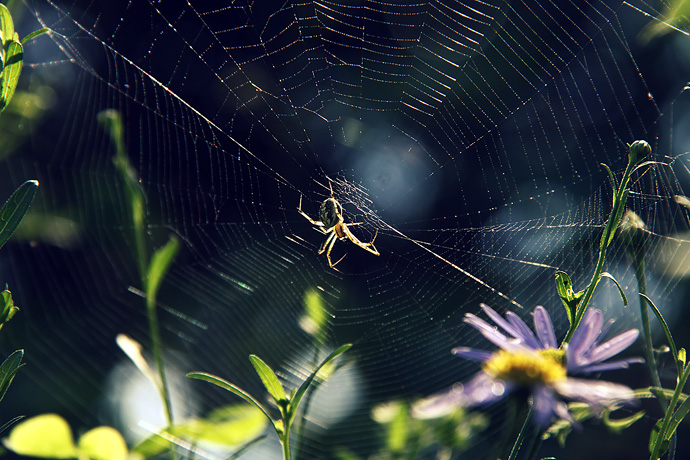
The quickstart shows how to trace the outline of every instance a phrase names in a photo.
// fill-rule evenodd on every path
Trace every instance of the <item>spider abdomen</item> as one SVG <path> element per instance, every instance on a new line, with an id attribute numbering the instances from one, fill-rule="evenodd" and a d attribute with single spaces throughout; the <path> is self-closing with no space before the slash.
<path id="1" fill-rule="evenodd" d="M 327 198 L 321 205 L 319 213 L 321 221 L 326 229 L 334 227 L 337 223 L 342 222 L 342 208 L 338 202 L 333 198 Z"/>

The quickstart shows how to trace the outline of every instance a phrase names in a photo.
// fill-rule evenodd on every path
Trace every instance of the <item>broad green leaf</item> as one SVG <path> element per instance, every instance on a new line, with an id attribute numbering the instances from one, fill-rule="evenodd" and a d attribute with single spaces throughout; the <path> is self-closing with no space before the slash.
<path id="1" fill-rule="evenodd" d="M 147 301 L 155 304 L 158 290 L 162 281 L 173 262 L 176 255 L 179 250 L 179 241 L 176 237 L 171 237 L 165 246 L 155 251 L 151 259 L 148 269 L 146 287 L 146 291 Z"/>
<path id="2" fill-rule="evenodd" d="M 37 180 L 30 180 L 23 183 L 10 197 L 0 210 L 0 249 L 8 240 L 17 227 L 28 210 L 32 202 L 39 184 Z"/>
<path id="3" fill-rule="evenodd" d="M 4 4 L 0 4 L 0 34 L 2 34 L 2 47 L 6 48 L 13 39 L 15 34 L 13 20 L 11 15 L 8 9 Z"/>
<path id="4" fill-rule="evenodd" d="M 19 308 L 14 305 L 13 299 L 11 293 L 8 289 L 3 290 L 5 291 L 0 292 L 0 300 L 2 303 L 0 306 L 0 329 L 15 315 Z"/>
<path id="5" fill-rule="evenodd" d="M 621 297 L 625 306 L 629 305 L 628 304 L 628 300 L 623 290 L 623 289 L 619 283 L 610 273 L 606 272 L 602 272 L 600 276 L 608 278 L 610 279 L 614 282 L 618 289 Z"/>
<path id="6" fill-rule="evenodd" d="M 202 372 L 193 372 L 187 374 L 187 377 L 206 381 L 226 390 L 240 397 L 253 405 L 263 412 L 266 417 L 271 423 L 275 424 L 275 422 L 262 405 L 250 395 L 240 388 L 224 379 L 221 378 L 214 375 Z"/>
<path id="7" fill-rule="evenodd" d="M 292 401 L 292 418 L 296 414 L 299 403 L 321 368 L 330 362 L 352 347 L 352 344 L 345 344 L 334 351 L 325 359 L 321 363 L 302 384 L 299 388 Z"/>
<path id="8" fill-rule="evenodd" d="M 16 350 L 6 358 L 0 367 L 0 400 L 3 399 L 18 369 L 22 366 L 21 362 L 23 355 L 23 350 Z"/>
<path id="9" fill-rule="evenodd" d="M 78 444 L 80 457 L 87 457 L 93 460 L 126 460 L 128 455 L 128 450 L 124 439 L 120 433 L 112 427 L 104 426 L 100 426 L 90 430 L 80 437 Z"/>
<path id="10" fill-rule="evenodd" d="M 0 112 L 4 110 L 11 100 L 15 92 L 21 71 L 23 60 L 23 46 L 17 41 L 12 41 L 6 48 L 4 65 L 0 79 Z"/>
<path id="11" fill-rule="evenodd" d="M 9 437 L 5 441 L 5 446 L 17 454 L 34 457 L 60 459 L 77 458 L 77 450 L 74 444 L 71 430 L 65 419 L 56 414 L 44 414 L 22 421 L 11 430 Z"/>
<path id="12" fill-rule="evenodd" d="M 283 388 L 275 373 L 265 362 L 255 355 L 250 355 L 250 360 L 265 387 L 269 393 L 274 399 L 276 403 L 280 406 L 281 402 L 287 401 L 287 398 Z"/>
<path id="13" fill-rule="evenodd" d="M 575 319 L 577 308 L 581 300 L 584 295 L 584 291 L 574 293 L 571 278 L 564 272 L 558 270 L 555 275 L 556 279 L 557 292 L 565 308 L 570 324 L 572 324 Z"/>
<path id="14" fill-rule="evenodd" d="M 50 31 L 50 29 L 46 28 L 41 28 L 29 34 L 21 40 L 21 44 L 24 45 L 35 38 Z"/>

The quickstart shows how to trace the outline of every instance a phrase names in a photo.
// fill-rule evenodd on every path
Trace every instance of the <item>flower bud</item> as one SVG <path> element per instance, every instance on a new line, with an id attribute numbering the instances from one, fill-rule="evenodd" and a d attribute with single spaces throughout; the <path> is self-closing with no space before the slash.
<path id="1" fill-rule="evenodd" d="M 626 251 L 630 257 L 634 260 L 638 257 L 643 256 L 646 242 L 649 233 L 643 220 L 633 211 L 627 209 L 621 220 L 619 227 L 620 237 L 624 244 Z"/>
<path id="2" fill-rule="evenodd" d="M 638 164 L 652 153 L 652 149 L 650 145 L 647 141 L 641 140 L 637 140 L 630 145 L 629 150 L 629 159 L 630 163 L 634 164 Z"/>

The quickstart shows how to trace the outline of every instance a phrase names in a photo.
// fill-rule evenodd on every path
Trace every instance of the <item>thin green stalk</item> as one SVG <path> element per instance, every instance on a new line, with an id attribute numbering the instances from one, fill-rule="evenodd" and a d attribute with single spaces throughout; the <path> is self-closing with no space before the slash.
<path id="1" fill-rule="evenodd" d="M 291 460 L 290 447 L 290 442 L 291 418 L 287 404 L 280 406 L 282 418 L 284 424 L 283 429 L 283 433 L 279 435 L 283 450 L 283 460 Z"/>
<path id="2" fill-rule="evenodd" d="M 312 397 L 314 392 L 311 389 L 305 396 L 304 408 L 303 409 L 302 414 L 297 431 L 297 437 L 295 450 L 295 454 L 296 458 L 297 458 L 302 446 L 307 413 L 308 413 Z M 322 343 L 318 340 L 314 340 L 314 353 L 312 358 L 312 362 L 313 368 L 317 368 L 319 363 L 319 354 L 321 349 L 319 345 Z"/>
<path id="3" fill-rule="evenodd" d="M 674 392 L 663 420 L 658 434 L 656 438 L 650 458 L 650 460 L 656 460 L 660 458 L 659 452 L 660 452 L 664 439 L 667 436 L 665 434 L 670 424 L 674 410 L 677 404 L 683 389 L 690 375 L 690 366 L 686 366 L 678 381 Z"/>
<path id="4" fill-rule="evenodd" d="M 631 176 L 635 169 L 636 163 L 631 159 L 628 163 L 618 188 L 615 192 L 612 209 L 601 238 L 598 258 L 594 273 L 581 302 L 578 307 L 576 315 L 564 339 L 563 344 L 569 343 L 583 316 L 593 295 L 594 291 L 600 280 L 609 244 L 620 222 L 627 197 L 628 191 L 627 187 Z"/>
<path id="5" fill-rule="evenodd" d="M 149 330 L 154 358 L 159 380 L 159 390 L 161 398 L 164 403 L 167 424 L 172 427 L 173 421 L 173 417 L 171 401 L 164 367 L 164 362 L 162 354 L 162 341 L 160 335 L 159 325 L 157 311 L 155 303 L 147 297 L 147 313 L 149 325 Z"/>
<path id="6" fill-rule="evenodd" d="M 507 460 L 515 460 L 521 447 L 527 433 L 531 427 L 532 418 L 533 414 L 533 408 L 531 405 L 520 431 Z"/>
<path id="7" fill-rule="evenodd" d="M 652 382 L 655 387 L 661 388 L 661 384 L 655 359 L 648 310 L 648 303 L 645 297 L 640 296 L 640 304 L 641 318 L 644 341 L 644 349 L 645 357 Z M 643 255 L 641 253 L 634 261 L 636 276 L 638 284 L 638 293 L 647 295 L 646 283 L 645 266 Z M 658 399 L 660 403 L 662 410 L 666 411 L 667 405 L 667 401 L 661 394 Z"/>

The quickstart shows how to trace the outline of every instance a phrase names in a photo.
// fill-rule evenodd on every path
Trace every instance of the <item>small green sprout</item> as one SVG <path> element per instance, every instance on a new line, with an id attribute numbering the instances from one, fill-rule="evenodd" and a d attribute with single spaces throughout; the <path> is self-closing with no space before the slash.
<path id="1" fill-rule="evenodd" d="M 19 308 L 15 306 L 12 297 L 11 293 L 7 288 L 0 293 L 2 297 L 2 304 L 0 307 L 0 329 L 15 315 Z"/>
<path id="2" fill-rule="evenodd" d="M 255 355 L 250 355 L 250 360 L 266 389 L 273 399 L 280 412 L 280 419 L 271 416 L 268 409 L 244 390 L 222 378 L 203 372 L 194 372 L 187 374 L 188 377 L 206 381 L 225 389 L 236 395 L 258 408 L 270 422 L 277 434 L 283 447 L 283 454 L 284 460 L 290 460 L 290 430 L 297 413 L 300 402 L 321 369 L 350 348 L 353 344 L 346 344 L 341 346 L 324 359 L 302 384 L 298 389 L 293 390 L 288 397 L 276 374 L 265 362 Z"/>

